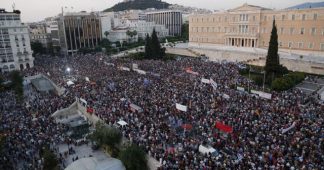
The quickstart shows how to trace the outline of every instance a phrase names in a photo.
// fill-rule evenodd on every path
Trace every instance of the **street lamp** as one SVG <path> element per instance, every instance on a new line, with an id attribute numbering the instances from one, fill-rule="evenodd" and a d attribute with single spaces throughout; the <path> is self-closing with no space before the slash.
<path id="1" fill-rule="evenodd" d="M 264 73 L 263 78 L 263 91 L 265 91 L 265 83 L 266 75 L 266 71 L 263 71 L 263 75 Z"/>
<path id="2" fill-rule="evenodd" d="M 72 68 L 68 67 L 67 66 L 66 71 L 70 77 L 70 75 L 71 69 Z"/>

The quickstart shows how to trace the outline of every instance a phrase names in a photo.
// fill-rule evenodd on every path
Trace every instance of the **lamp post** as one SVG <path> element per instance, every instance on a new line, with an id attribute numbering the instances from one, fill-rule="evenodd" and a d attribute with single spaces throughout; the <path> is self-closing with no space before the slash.
<path id="1" fill-rule="evenodd" d="M 264 76 L 263 77 L 263 91 L 265 91 L 265 81 L 266 71 L 263 71 Z"/>
<path id="2" fill-rule="evenodd" d="M 69 76 L 70 76 L 71 68 L 69 67 L 67 67 L 66 71 L 67 71 Z"/>
<path id="3" fill-rule="evenodd" d="M 250 84 L 251 76 L 250 78 L 251 65 L 249 65 L 249 74 L 248 87 L 248 92 L 250 92 Z"/>

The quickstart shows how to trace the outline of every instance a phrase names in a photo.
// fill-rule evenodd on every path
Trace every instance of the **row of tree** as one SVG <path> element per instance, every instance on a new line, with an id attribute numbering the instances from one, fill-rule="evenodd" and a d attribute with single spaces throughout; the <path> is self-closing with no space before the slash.
<path id="1" fill-rule="evenodd" d="M 59 54 L 60 52 L 60 48 L 61 50 L 60 46 L 54 46 L 53 43 L 48 43 L 46 48 L 45 46 L 44 48 L 44 46 L 41 42 L 37 41 L 35 42 L 31 42 L 31 49 L 33 50 L 33 54 Z"/>

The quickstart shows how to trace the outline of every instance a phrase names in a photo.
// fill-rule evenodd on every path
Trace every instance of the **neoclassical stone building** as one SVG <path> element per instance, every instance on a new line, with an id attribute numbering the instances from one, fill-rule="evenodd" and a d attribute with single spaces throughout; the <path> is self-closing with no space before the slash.
<path id="1" fill-rule="evenodd" d="M 286 10 L 274 10 L 247 4 L 245 4 L 237 8 L 225 11 L 202 15 L 193 15 L 189 17 L 189 42 L 201 45 L 206 44 L 217 44 L 229 46 L 266 48 L 268 46 L 272 27 L 273 20 L 275 19 L 278 31 L 279 48 L 284 49 L 303 50 L 320 51 L 324 51 L 324 8 L 315 8 Z"/>

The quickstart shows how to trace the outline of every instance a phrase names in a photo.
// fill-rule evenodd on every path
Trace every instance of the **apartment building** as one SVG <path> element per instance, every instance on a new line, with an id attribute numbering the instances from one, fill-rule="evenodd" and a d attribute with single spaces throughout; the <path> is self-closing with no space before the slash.
<path id="1" fill-rule="evenodd" d="M 28 68 L 30 68 L 34 66 L 31 47 L 30 44 L 30 39 L 28 29 L 28 27 L 22 23 L 21 24 L 20 11 L 15 9 L 13 12 L 8 12 L 4 9 L 0 9 L 0 72 L 7 72 L 15 70 L 22 70 Z"/>

